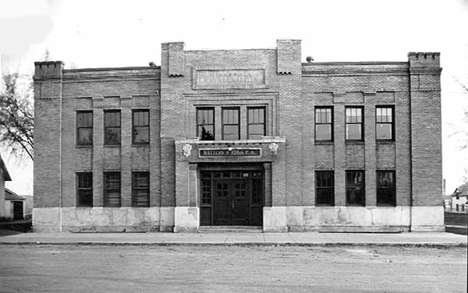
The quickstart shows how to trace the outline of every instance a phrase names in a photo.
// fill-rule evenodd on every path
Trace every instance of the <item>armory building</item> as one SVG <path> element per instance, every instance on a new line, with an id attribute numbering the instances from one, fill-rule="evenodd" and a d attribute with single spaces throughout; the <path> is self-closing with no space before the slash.
<path id="1" fill-rule="evenodd" d="M 276 48 L 239 50 L 184 50 L 184 43 L 163 43 L 160 66 L 113 68 L 65 69 L 62 62 L 35 62 L 35 111 L 34 230 L 39 231 L 196 231 L 222 226 L 251 227 L 267 232 L 282 231 L 434 231 L 443 229 L 441 158 L 440 53 L 409 53 L 407 62 L 301 62 L 301 42 L 297 40 L 278 40 Z"/>

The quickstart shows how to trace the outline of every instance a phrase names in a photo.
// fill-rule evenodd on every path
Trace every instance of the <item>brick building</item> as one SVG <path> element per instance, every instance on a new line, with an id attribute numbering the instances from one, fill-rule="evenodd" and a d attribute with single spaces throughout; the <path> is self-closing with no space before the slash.
<path id="1" fill-rule="evenodd" d="M 248 226 L 269 231 L 432 231 L 443 229 L 441 148 L 440 69 L 439 53 L 409 53 L 407 62 L 301 62 L 301 42 L 297 40 L 278 40 L 275 49 L 224 50 L 202 51 L 184 49 L 184 43 L 162 43 L 161 66 L 114 68 L 64 69 L 61 62 L 35 62 L 35 116 L 34 229 L 41 231 L 195 231 L 216 226 Z"/>

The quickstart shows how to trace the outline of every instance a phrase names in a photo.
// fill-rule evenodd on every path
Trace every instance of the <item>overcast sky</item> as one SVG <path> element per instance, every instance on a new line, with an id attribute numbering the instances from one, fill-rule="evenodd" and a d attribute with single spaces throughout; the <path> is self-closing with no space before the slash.
<path id="1" fill-rule="evenodd" d="M 0 47 L 2 72 L 20 71 L 25 74 L 33 73 L 33 61 L 43 60 L 46 49 L 50 52 L 51 59 L 64 61 L 67 68 L 146 66 L 151 60 L 159 65 L 161 42 L 184 41 L 188 50 L 258 48 L 275 48 L 277 39 L 288 38 L 301 39 L 303 60 L 310 55 L 317 61 L 407 61 L 407 53 L 412 51 L 441 52 L 444 162 L 444 176 L 447 180 L 447 192 L 451 192 L 460 184 L 468 162 L 468 151 L 457 150 L 457 139 L 448 135 L 456 127 L 462 126 L 462 107 L 468 107 L 468 94 L 454 79 L 468 85 L 468 0 L 383 0 L 263 1 L 248 0 L 220 1 L 173 1 L 63 0 L 0 0 Z M 32 193 L 32 164 L 23 164 L 21 168 L 14 160 L 6 158 L 7 164 L 14 181 L 6 186 L 21 194 Z"/>

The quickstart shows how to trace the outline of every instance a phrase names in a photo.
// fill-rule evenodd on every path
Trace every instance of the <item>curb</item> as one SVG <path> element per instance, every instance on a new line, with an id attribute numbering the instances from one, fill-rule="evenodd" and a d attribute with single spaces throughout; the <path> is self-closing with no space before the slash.
<path id="1" fill-rule="evenodd" d="M 140 242 L 131 243 L 131 242 L 124 243 L 106 242 L 42 242 L 38 241 L 34 242 L 0 242 L 0 245 L 23 246 L 21 245 L 52 246 L 153 246 L 157 247 L 176 246 L 218 246 L 247 247 L 251 246 L 253 247 L 257 246 L 292 247 L 336 247 L 355 246 L 378 247 L 395 247 L 418 248 L 433 248 L 446 249 L 454 247 L 455 248 L 463 248 L 468 247 L 467 243 L 348 243 L 344 242 L 332 243 L 282 243 L 266 242 L 232 243 L 195 243 L 173 242 L 150 243 Z"/>

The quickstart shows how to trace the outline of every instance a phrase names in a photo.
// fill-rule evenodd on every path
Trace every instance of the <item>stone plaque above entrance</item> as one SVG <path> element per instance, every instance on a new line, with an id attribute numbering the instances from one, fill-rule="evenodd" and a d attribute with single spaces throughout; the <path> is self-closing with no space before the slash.
<path id="1" fill-rule="evenodd" d="M 246 69 L 244 70 L 195 70 L 194 72 L 193 89 L 246 89 L 265 88 L 265 73 L 263 69 Z"/>
<path id="2" fill-rule="evenodd" d="M 240 148 L 235 149 L 227 148 L 217 148 L 215 149 L 200 149 L 199 152 L 199 156 L 202 157 L 218 157 L 247 156 L 253 156 L 257 157 L 261 156 L 261 149 L 259 148 L 246 148 L 238 149 Z"/>

